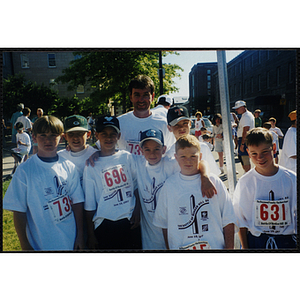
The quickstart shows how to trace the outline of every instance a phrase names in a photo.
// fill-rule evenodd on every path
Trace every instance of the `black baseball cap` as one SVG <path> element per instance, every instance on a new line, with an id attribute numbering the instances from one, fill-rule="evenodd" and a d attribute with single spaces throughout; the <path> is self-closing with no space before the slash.
<path id="1" fill-rule="evenodd" d="M 149 129 L 148 130 L 141 132 L 140 139 L 140 141 L 139 146 L 142 147 L 143 143 L 147 140 L 153 140 L 160 144 L 160 145 L 164 146 L 164 141 L 163 134 L 161 130 Z"/>
<path id="2" fill-rule="evenodd" d="M 167 121 L 169 125 L 174 126 L 180 121 L 185 119 L 190 120 L 188 111 L 186 107 L 184 106 L 173 106 L 168 110 L 167 117 Z"/>
<path id="3" fill-rule="evenodd" d="M 105 127 L 113 127 L 117 132 L 118 134 L 120 131 L 119 120 L 114 116 L 102 116 L 98 118 L 97 117 L 96 124 L 96 131 L 99 132 L 103 131 Z"/>

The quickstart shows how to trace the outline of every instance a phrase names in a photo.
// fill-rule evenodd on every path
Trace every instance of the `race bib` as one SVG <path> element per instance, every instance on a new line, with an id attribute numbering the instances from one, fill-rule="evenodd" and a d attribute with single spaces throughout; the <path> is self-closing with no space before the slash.
<path id="1" fill-rule="evenodd" d="M 130 186 L 130 182 L 126 166 L 124 165 L 115 165 L 117 166 L 110 167 L 102 171 L 102 182 L 105 192 L 108 193 L 112 192 L 119 189 L 128 187 Z"/>
<path id="2" fill-rule="evenodd" d="M 291 224 L 291 217 L 290 210 L 289 199 L 285 199 L 283 200 L 274 200 L 270 201 L 266 200 L 257 200 L 254 202 L 255 216 L 255 226 L 287 226 Z"/>
<path id="3" fill-rule="evenodd" d="M 66 195 L 62 195 L 64 196 L 60 196 L 48 202 L 48 206 L 52 216 L 55 223 L 58 223 L 64 220 L 72 214 L 72 208 L 70 198 Z"/>
<path id="4" fill-rule="evenodd" d="M 139 142 L 137 141 L 127 141 L 127 148 L 126 150 L 132 154 L 137 155 L 142 155 L 141 149 L 139 145 Z"/>
<path id="5" fill-rule="evenodd" d="M 196 242 L 186 246 L 180 247 L 179 250 L 206 250 L 211 249 L 211 248 L 208 242 L 204 241 L 200 241 Z"/>

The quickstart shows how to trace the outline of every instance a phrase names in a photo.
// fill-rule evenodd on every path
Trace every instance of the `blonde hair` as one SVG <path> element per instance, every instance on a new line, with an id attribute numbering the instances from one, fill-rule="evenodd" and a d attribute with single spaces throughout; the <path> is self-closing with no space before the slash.
<path id="1" fill-rule="evenodd" d="M 175 152 L 177 153 L 179 149 L 183 149 L 187 147 L 196 147 L 199 151 L 201 150 L 199 141 L 195 136 L 191 135 L 188 134 L 181 137 L 176 141 L 175 146 Z"/>

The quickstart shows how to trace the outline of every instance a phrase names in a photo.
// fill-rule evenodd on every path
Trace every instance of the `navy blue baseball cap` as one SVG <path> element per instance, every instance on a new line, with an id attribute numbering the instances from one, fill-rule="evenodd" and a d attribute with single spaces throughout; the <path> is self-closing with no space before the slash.
<path id="1" fill-rule="evenodd" d="M 140 141 L 139 146 L 142 147 L 143 143 L 148 140 L 153 140 L 160 144 L 160 145 L 164 146 L 164 141 L 163 134 L 161 130 L 148 129 L 148 130 L 141 132 L 140 139 Z"/>
<path id="2" fill-rule="evenodd" d="M 186 107 L 184 106 L 172 106 L 168 111 L 167 115 L 167 119 L 168 125 L 175 126 L 179 121 L 187 119 L 190 120 L 188 111 Z"/>
<path id="3" fill-rule="evenodd" d="M 97 117 L 96 124 L 96 131 L 99 132 L 103 131 L 105 127 L 113 127 L 117 132 L 118 134 L 120 131 L 119 120 L 114 116 L 102 116 L 98 118 Z"/>

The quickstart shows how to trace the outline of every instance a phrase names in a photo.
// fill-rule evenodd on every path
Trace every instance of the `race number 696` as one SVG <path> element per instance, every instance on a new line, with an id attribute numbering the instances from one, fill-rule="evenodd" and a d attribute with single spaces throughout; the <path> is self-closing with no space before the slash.
<path id="1" fill-rule="evenodd" d="M 115 184 L 119 185 L 119 184 L 123 182 L 125 183 L 127 180 L 126 174 L 125 173 L 122 167 L 114 169 L 111 171 L 107 171 L 104 175 L 105 180 L 108 187 L 112 187 Z"/>

